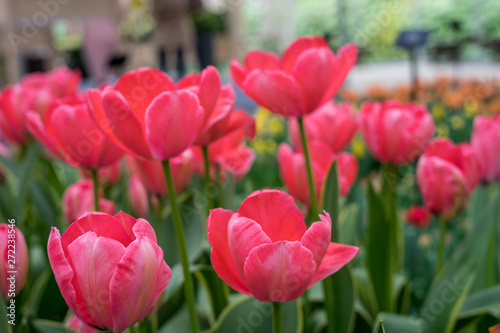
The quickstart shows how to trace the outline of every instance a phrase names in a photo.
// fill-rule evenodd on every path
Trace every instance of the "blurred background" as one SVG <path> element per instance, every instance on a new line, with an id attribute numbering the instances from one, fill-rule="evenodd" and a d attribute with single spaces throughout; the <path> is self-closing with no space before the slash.
<path id="1" fill-rule="evenodd" d="M 430 32 L 423 48 L 417 51 L 419 76 L 423 80 L 433 80 L 444 75 L 459 78 L 496 79 L 500 74 L 498 63 L 500 56 L 500 1 L 494 0 L 223 0 L 0 0 L 0 85 L 17 82 L 23 74 L 36 71 L 46 71 L 60 65 L 81 69 L 86 85 L 93 85 L 112 80 L 125 71 L 142 66 L 160 67 L 175 78 L 212 64 L 217 66 L 228 79 L 227 68 L 231 59 L 236 58 L 240 60 L 247 50 L 256 48 L 280 52 L 297 36 L 314 34 L 326 37 L 334 50 L 348 42 L 356 43 L 360 49 L 358 64 L 348 79 L 347 86 L 357 91 L 365 91 L 377 83 L 391 88 L 410 81 L 409 52 L 394 45 L 401 31 L 414 30 Z"/>

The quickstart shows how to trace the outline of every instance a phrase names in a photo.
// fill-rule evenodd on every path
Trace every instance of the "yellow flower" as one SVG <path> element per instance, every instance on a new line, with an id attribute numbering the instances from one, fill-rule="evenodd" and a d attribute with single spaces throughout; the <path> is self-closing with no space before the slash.
<path id="1" fill-rule="evenodd" d="M 434 104 L 431 109 L 431 112 L 436 120 L 439 120 L 444 119 L 445 114 L 446 110 L 444 105 L 439 103 L 435 104 Z"/>
<path id="2" fill-rule="evenodd" d="M 464 104 L 464 111 L 466 115 L 468 118 L 472 118 L 477 114 L 478 110 L 478 104 L 477 100 L 473 99 L 467 99 L 467 100 Z"/>
<path id="3" fill-rule="evenodd" d="M 365 143 L 361 137 L 361 136 L 358 135 L 352 140 L 351 144 L 351 148 L 353 153 L 357 158 L 361 158 L 365 155 L 366 151 Z"/>
<path id="4" fill-rule="evenodd" d="M 283 133 L 284 129 L 284 125 L 282 119 L 274 116 L 270 119 L 269 124 L 269 128 L 272 134 L 276 136 L 280 135 Z"/>
<path id="5" fill-rule="evenodd" d="M 449 129 L 448 125 L 445 123 L 440 123 L 439 125 L 438 123 L 437 129 L 436 131 L 438 136 L 443 137 L 449 137 L 450 132 Z"/>
<path id="6" fill-rule="evenodd" d="M 455 130 L 459 130 L 463 129 L 465 125 L 465 120 L 458 114 L 451 117 L 451 127 Z"/>
<path id="7" fill-rule="evenodd" d="M 266 127 L 268 121 L 271 116 L 271 114 L 267 109 L 260 107 L 258 107 L 255 114 L 256 129 L 257 133 L 259 133 L 263 131 Z"/>

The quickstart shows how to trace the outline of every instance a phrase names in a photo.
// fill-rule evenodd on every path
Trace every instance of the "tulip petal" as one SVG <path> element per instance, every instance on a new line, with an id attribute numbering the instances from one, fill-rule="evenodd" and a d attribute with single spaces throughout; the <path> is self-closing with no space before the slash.
<path id="1" fill-rule="evenodd" d="M 255 50 L 247 53 L 244 60 L 244 65 L 247 71 L 250 71 L 254 69 L 261 69 L 278 70 L 280 65 L 279 60 L 276 54 L 269 52 L 259 50 Z"/>
<path id="2" fill-rule="evenodd" d="M 331 235 L 331 223 L 330 215 L 325 212 L 325 215 L 319 215 L 321 221 L 314 222 L 308 229 L 303 236 L 300 241 L 303 246 L 310 250 L 314 257 L 317 266 L 315 267 L 319 268 L 324 256 L 327 252 L 330 243 Z"/>
<path id="3" fill-rule="evenodd" d="M 313 37 L 307 36 L 299 38 L 292 43 L 283 53 L 281 57 L 281 68 L 286 72 L 291 72 L 294 67 L 298 57 L 305 51 L 312 48 L 329 48 L 327 41 L 321 37 Z"/>
<path id="4" fill-rule="evenodd" d="M 231 77 L 237 86 L 242 87 L 245 79 L 247 75 L 247 70 L 240 64 L 236 60 L 232 60 L 230 63 L 230 73 Z"/>
<path id="5" fill-rule="evenodd" d="M 60 233 L 56 227 L 52 227 L 48 242 L 48 256 L 51 267 L 54 273 L 54 276 L 59 287 L 62 295 L 68 306 L 78 317 L 82 318 L 76 299 L 76 293 L 72 283 L 74 273 L 72 268 L 68 261 L 62 245 Z"/>
<path id="6" fill-rule="evenodd" d="M 233 214 L 232 211 L 219 208 L 211 210 L 207 223 L 208 237 L 209 242 L 212 246 L 211 255 L 211 261 L 214 269 L 220 278 L 232 288 L 241 293 L 248 295 L 250 295 L 250 292 L 243 281 L 239 274 L 232 257 L 228 241 L 228 224 Z"/>
<path id="7" fill-rule="evenodd" d="M 244 129 L 246 135 L 250 140 L 254 138 L 256 132 L 255 123 L 255 119 L 251 116 L 244 110 L 234 110 L 231 114 L 231 116 L 227 125 L 223 137 L 235 131 L 240 129 Z"/>
<path id="8" fill-rule="evenodd" d="M 103 105 L 108 121 L 112 125 L 111 129 L 115 137 L 126 147 L 128 152 L 135 156 L 140 156 L 146 158 L 151 158 L 152 156 L 145 139 L 143 129 L 139 120 L 134 114 L 125 98 L 117 91 L 111 90 L 103 95 Z"/>
<path id="9" fill-rule="evenodd" d="M 133 227 L 133 231 L 136 237 L 138 238 L 142 236 L 146 237 L 153 241 L 155 243 L 157 243 L 157 239 L 156 234 L 153 228 L 150 223 L 146 220 L 141 218 L 139 218 Z"/>
<path id="10" fill-rule="evenodd" d="M 242 84 L 242 88 L 246 94 L 254 100 L 260 105 L 275 113 L 288 117 L 294 117 L 302 115 L 301 91 L 300 87 L 293 77 L 278 71 L 262 70 L 257 69 L 249 73 Z"/>
<path id="11" fill-rule="evenodd" d="M 113 321 L 113 331 L 120 332 L 142 319 L 153 306 L 158 298 L 168 285 L 172 274 L 170 269 L 163 259 L 163 251 L 154 241 L 147 237 L 141 236 L 129 245 L 118 265 L 110 283 L 110 301 L 114 316 Z"/>
<path id="12" fill-rule="evenodd" d="M 205 111 L 205 121 L 209 118 L 217 102 L 221 88 L 221 79 L 219 73 L 216 68 L 212 66 L 208 66 L 207 68 L 202 71 L 200 81 L 198 93 L 198 97 L 200 105 Z"/>
<path id="13" fill-rule="evenodd" d="M 219 155 L 216 160 L 221 165 L 223 169 L 228 171 L 232 173 L 236 178 L 243 176 L 248 173 L 252 166 L 255 159 L 255 152 L 250 148 L 242 145 L 232 150 Z"/>
<path id="14" fill-rule="evenodd" d="M 182 90 L 177 92 L 165 92 L 158 96 L 151 104 L 148 108 L 146 115 L 146 137 L 152 152 L 155 159 L 164 160 L 177 156 L 193 144 L 202 126 L 204 111 L 200 106 L 197 96 L 188 91 Z"/>
<path id="15" fill-rule="evenodd" d="M 93 232 L 87 232 L 68 245 L 67 249 L 69 262 L 74 272 L 72 283 L 76 292 L 76 300 L 80 310 L 82 319 L 88 324 L 101 329 L 112 329 L 113 325 L 113 316 L 114 308 L 110 302 L 110 282 L 114 272 L 125 251 L 125 247 L 119 242 L 113 239 L 104 237 L 99 237 Z"/>
<path id="16" fill-rule="evenodd" d="M 336 272 L 345 265 L 353 259 L 359 252 L 359 248 L 352 246 L 341 244 L 331 242 L 329 245 L 327 252 L 322 261 L 320 266 L 309 285 L 310 287 L 332 274 Z"/>
<path id="17" fill-rule="evenodd" d="M 316 270 L 316 265 L 312 253 L 298 242 L 279 241 L 275 243 L 263 244 L 251 250 L 244 266 L 244 271 L 246 283 L 252 294 L 256 299 L 262 302 L 284 302 L 291 301 L 301 296 L 308 287 L 311 280 Z"/>
<path id="18" fill-rule="evenodd" d="M 236 267 L 241 277 L 244 278 L 244 264 L 250 251 L 257 246 L 267 243 L 271 243 L 271 239 L 264 233 L 261 226 L 254 221 L 245 217 L 241 217 L 237 214 L 234 214 L 231 218 L 228 224 L 228 233 L 229 247 Z"/>
<path id="19" fill-rule="evenodd" d="M 50 136 L 45 129 L 41 119 L 40 115 L 33 111 L 29 111 L 26 115 L 26 124 L 28 129 L 34 137 L 35 137 L 55 156 L 66 162 L 71 162 L 66 157 L 63 152 L 59 150 L 58 144 L 56 140 Z"/>
<path id="20" fill-rule="evenodd" d="M 306 231 L 306 226 L 304 222 L 304 216 L 300 210 L 296 205 L 292 196 L 284 192 L 276 190 L 263 190 L 254 192 L 244 200 L 237 212 L 240 216 L 249 218 L 261 225 L 262 229 L 269 238 L 274 242 L 284 240 L 293 241 L 300 240 Z"/>

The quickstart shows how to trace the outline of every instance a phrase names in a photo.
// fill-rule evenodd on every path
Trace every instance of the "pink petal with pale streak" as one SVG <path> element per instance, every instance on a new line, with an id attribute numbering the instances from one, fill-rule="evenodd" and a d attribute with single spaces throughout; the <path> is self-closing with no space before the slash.
<path id="1" fill-rule="evenodd" d="M 64 249 L 75 240 L 82 235 L 88 232 L 93 232 L 97 234 L 97 236 L 110 238 L 118 241 L 124 245 L 126 248 L 134 239 L 125 229 L 117 218 L 104 213 L 96 212 L 91 213 L 86 213 L 77 220 L 71 224 L 61 238 Z"/>
<path id="2" fill-rule="evenodd" d="M 264 233 L 261 226 L 253 220 L 244 217 L 240 217 L 236 212 L 231 218 L 228 224 L 228 237 L 230 250 L 236 267 L 242 279 L 244 279 L 244 265 L 249 253 L 253 248 L 263 244 L 272 242 L 270 238 Z"/>
<path id="3" fill-rule="evenodd" d="M 342 85 L 350 71 L 355 64 L 357 60 L 357 53 L 358 53 L 356 45 L 352 44 L 347 44 L 341 48 L 338 52 L 337 62 L 334 77 L 328 89 L 324 95 L 323 99 L 320 103 L 320 105 L 326 102 L 331 99 Z"/>
<path id="4" fill-rule="evenodd" d="M 331 228 L 332 228 L 330 216 L 326 211 L 324 215 L 319 215 L 321 221 L 314 222 L 308 229 L 300 241 L 303 246 L 310 250 L 313 255 L 314 259 L 316 263 L 316 267 L 319 268 L 324 256 L 327 252 L 330 243 L 331 235 Z"/>
<path id="5" fill-rule="evenodd" d="M 172 79 L 160 70 L 151 68 L 139 68 L 139 69 L 129 72 L 121 76 L 116 84 L 115 89 L 122 94 L 131 110 L 143 127 L 144 127 L 145 116 L 148 107 L 157 96 L 166 91 L 172 91 L 176 89 Z"/>
<path id="6" fill-rule="evenodd" d="M 73 270 L 68 261 L 61 241 L 61 237 L 59 232 L 56 227 L 52 227 L 48 242 L 48 256 L 51 267 L 54 273 L 54 276 L 59 287 L 62 295 L 68 306 L 75 314 L 81 318 L 81 314 L 76 299 L 76 293 L 72 282 L 74 274 Z"/>
<path id="7" fill-rule="evenodd" d="M 219 208 L 211 210 L 211 211 L 207 221 L 207 235 L 209 242 L 212 246 L 211 253 L 211 261 L 215 271 L 222 280 L 232 288 L 241 293 L 250 295 L 250 292 L 243 281 L 239 274 L 232 257 L 228 241 L 228 223 L 233 214 L 232 211 Z"/>
<path id="8" fill-rule="evenodd" d="M 359 252 L 359 248 L 352 246 L 341 244 L 331 242 L 329 245 L 327 252 L 322 261 L 320 266 L 309 285 L 309 287 L 313 286 L 313 285 L 338 271 L 340 269 L 354 258 Z"/>
<path id="9" fill-rule="evenodd" d="M 299 242 L 280 241 L 275 243 L 263 244 L 251 250 L 244 266 L 244 271 L 246 283 L 252 294 L 256 299 L 262 302 L 285 302 L 294 300 L 301 296 L 308 287 L 311 280 L 316 270 L 316 264 L 312 253 Z"/>
<path id="10" fill-rule="evenodd" d="M 284 192 L 276 190 L 263 190 L 254 192 L 243 201 L 237 212 L 240 216 L 249 218 L 261 225 L 262 229 L 269 238 L 274 242 L 284 240 L 294 241 L 300 239 L 304 234 L 306 230 L 303 214 L 296 205 L 292 196 Z"/>
<path id="11" fill-rule="evenodd" d="M 323 101 L 325 94 L 329 88 L 332 80 L 335 77 L 337 66 L 335 57 L 329 48 L 314 48 L 303 52 L 298 58 L 296 64 L 293 69 L 292 74 L 300 86 L 302 91 L 303 109 L 305 113 L 310 113 L 319 107 Z M 332 95 L 327 100 L 334 96 Z"/>
<path id="12" fill-rule="evenodd" d="M 118 147 L 125 151 L 130 151 L 115 135 L 113 132 L 114 125 L 110 123 L 103 106 L 103 101 L 102 99 L 104 91 L 108 91 L 112 89 L 108 87 L 103 90 L 102 92 L 96 89 L 89 89 L 87 92 L 87 100 L 89 108 L 94 119 L 97 125 L 104 134 Z"/>
<path id="13" fill-rule="evenodd" d="M 205 122 L 209 119 L 216 104 L 221 90 L 221 81 L 220 76 L 216 68 L 212 66 L 208 66 L 207 68 L 202 71 L 199 86 L 198 93 L 197 93 L 200 105 L 205 111 Z"/>
<path id="14" fill-rule="evenodd" d="M 293 77 L 278 71 L 262 70 L 253 70 L 246 77 L 243 83 L 242 88 L 247 95 L 260 105 L 268 109 L 274 113 L 288 117 L 294 117 L 302 115 L 302 110 L 301 89 L 299 85 Z"/>
<path id="15" fill-rule="evenodd" d="M 254 69 L 262 69 L 279 70 L 280 65 L 279 60 L 276 54 L 269 52 L 258 50 L 254 50 L 256 51 L 251 51 L 246 54 L 244 61 L 244 65 L 247 71 L 250 71 Z"/>
<path id="16" fill-rule="evenodd" d="M 280 61 L 282 70 L 286 72 L 291 72 L 293 69 L 299 56 L 305 51 L 312 48 L 329 48 L 328 44 L 324 38 L 320 37 L 307 36 L 296 39 L 283 53 Z"/>
<path id="17" fill-rule="evenodd" d="M 138 156 L 146 158 L 151 158 L 152 156 L 145 139 L 143 129 L 140 122 L 131 109 L 128 103 L 125 99 L 118 91 L 111 90 L 103 94 L 103 106 L 109 123 L 112 124 L 111 130 L 116 138 L 118 140 L 126 147 L 128 152 L 135 156 Z"/>
<path id="18" fill-rule="evenodd" d="M 163 251 L 154 241 L 147 237 L 141 236 L 128 246 L 123 257 L 119 262 L 110 284 L 110 301 L 113 312 L 113 331 L 120 332 L 142 319 L 152 307 L 160 295 L 166 288 L 170 280 L 172 274 L 170 269 L 163 259 Z"/>
<path id="19" fill-rule="evenodd" d="M 230 73 L 231 77 L 237 86 L 241 87 L 243 86 L 243 82 L 245 79 L 247 75 L 247 70 L 235 60 L 230 61 Z"/>
<path id="20" fill-rule="evenodd" d="M 176 92 L 167 92 L 160 95 L 152 102 L 147 111 L 146 116 L 146 135 L 148 143 L 155 159 L 161 160 L 165 160 L 179 155 L 193 144 L 202 126 L 204 111 L 200 106 L 197 96 L 190 92 L 183 90 Z"/>
<path id="21" fill-rule="evenodd" d="M 81 314 L 81 318 L 90 325 L 94 326 L 101 329 L 113 329 L 114 308 L 110 302 L 110 282 L 117 266 L 125 252 L 125 247 L 119 242 L 113 239 L 104 237 L 99 237 L 93 232 L 87 232 L 68 245 L 67 250 L 69 263 L 73 269 L 74 275 L 71 282 L 75 288 L 77 304 Z"/>
<path id="22" fill-rule="evenodd" d="M 153 241 L 155 243 L 157 243 L 157 238 L 154 230 L 148 221 L 144 220 L 146 219 L 139 218 L 133 227 L 133 231 L 136 237 L 138 238 L 142 236 L 146 237 Z"/>
<path id="23" fill-rule="evenodd" d="M 28 129 L 34 137 L 35 137 L 55 156 L 59 158 L 63 161 L 67 162 L 69 161 L 64 154 L 59 148 L 57 141 L 47 133 L 41 119 L 40 115 L 33 111 L 29 111 L 26 115 L 26 124 Z"/>

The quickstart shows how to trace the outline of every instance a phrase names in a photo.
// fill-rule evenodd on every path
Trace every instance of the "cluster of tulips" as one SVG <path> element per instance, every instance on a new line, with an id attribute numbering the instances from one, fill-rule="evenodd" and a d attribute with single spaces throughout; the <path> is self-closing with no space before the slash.
<path id="1" fill-rule="evenodd" d="M 218 71 L 213 67 L 185 76 L 176 83 L 166 74 L 156 69 L 142 68 L 126 73 L 114 84 L 78 92 L 79 74 L 64 68 L 45 74 L 32 74 L 16 85 L 4 89 L 0 96 L 0 129 L 12 148 L 25 146 L 34 138 L 46 148 L 47 153 L 80 170 L 82 180 L 67 188 L 61 201 L 68 228 L 62 233 L 53 226 L 47 245 L 48 259 L 63 298 L 75 315 L 67 325 L 78 331 L 134 331 L 138 322 L 151 321 L 173 274 L 157 239 L 164 220 L 161 216 L 167 197 L 184 278 L 184 294 L 191 332 L 200 332 L 192 270 L 186 246 L 183 217 L 178 196 L 188 185 L 193 173 L 204 177 L 206 192 L 206 236 L 210 245 L 211 266 L 220 279 L 212 280 L 210 289 L 221 290 L 223 303 L 227 304 L 227 285 L 238 292 L 272 304 L 274 332 L 282 332 L 281 304 L 303 297 L 307 306 L 307 290 L 322 280 L 328 321 L 328 332 L 346 332 L 353 324 L 353 314 L 341 319 L 344 304 L 355 304 L 339 292 L 344 286 L 334 273 L 351 275 L 348 263 L 359 254 L 359 247 L 339 243 L 338 200 L 349 193 L 358 176 L 358 160 L 345 150 L 356 133 L 360 131 L 372 156 L 382 164 L 382 185 L 369 183 L 369 212 L 376 210 L 376 202 L 380 203 L 383 215 L 368 217 L 368 228 L 369 238 L 366 253 L 369 283 L 373 286 L 378 311 L 396 312 L 392 279 L 401 266 L 401 225 L 396 210 L 398 167 L 418 161 L 416 174 L 424 205 L 412 207 L 407 214 L 409 222 L 422 227 L 429 223 L 430 215 L 438 216 L 442 226 L 437 263 L 437 273 L 443 268 L 446 225 L 465 209 L 470 196 L 479 182 L 494 182 L 500 178 L 500 118 L 476 117 L 471 143 L 456 144 L 445 138 L 436 138 L 433 118 L 423 105 L 393 101 L 364 103 L 358 113 L 350 103 L 338 104 L 332 100 L 357 60 L 357 48 L 346 44 L 335 56 L 324 39 L 317 37 L 301 37 L 294 42 L 279 56 L 265 51 L 250 51 L 242 64 L 232 61 L 230 71 L 233 81 L 259 105 L 288 120 L 290 143 L 281 143 L 277 155 L 281 179 L 289 193 L 279 189 L 260 189 L 247 196 L 235 212 L 216 206 L 212 189 L 231 177 L 240 181 L 252 167 L 256 155 L 244 141 L 253 139 L 256 123 L 246 111 L 235 109 L 235 93 L 232 85 L 223 85 Z M 117 213 L 115 203 L 105 197 L 104 188 L 113 186 L 119 177 L 123 158 L 130 176 L 128 193 L 132 211 Z M 17 293 L 21 290 L 28 273 L 28 251 L 22 232 L 16 228 Z M 8 226 L 0 224 L 0 249 L 7 254 Z M 8 269 L 5 262 L 0 271 L 2 294 L 8 300 L 5 274 Z M 159 223 L 145 220 L 153 210 L 159 212 Z M 346 320 L 346 331 L 337 322 Z M 381 258 L 376 266 L 373 256 Z"/>

